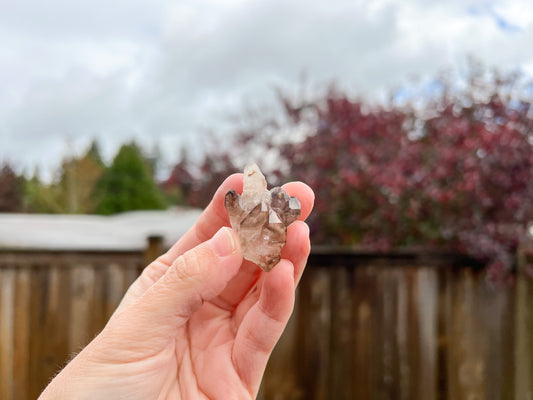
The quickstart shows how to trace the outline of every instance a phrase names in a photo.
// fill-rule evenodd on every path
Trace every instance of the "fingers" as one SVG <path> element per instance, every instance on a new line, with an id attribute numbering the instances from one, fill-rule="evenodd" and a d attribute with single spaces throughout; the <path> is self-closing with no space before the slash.
<path id="1" fill-rule="evenodd" d="M 294 269 L 292 263 L 287 260 L 283 260 L 268 274 L 264 274 L 264 280 L 258 301 L 252 306 L 245 316 L 237 332 L 232 356 L 234 365 L 243 381 L 251 393 L 255 395 L 258 391 L 262 376 L 269 357 L 284 329 L 292 312 L 295 294 L 294 275 Z"/>
<path id="2" fill-rule="evenodd" d="M 288 227 L 287 234 L 287 241 L 281 253 L 282 259 L 288 259 L 294 264 L 294 274 L 295 286 L 297 286 L 305 268 L 310 251 L 311 248 L 309 236 L 309 227 L 304 221 L 296 221 Z"/>
<path id="3" fill-rule="evenodd" d="M 212 302 L 219 307 L 231 311 L 238 305 L 239 309 L 235 312 L 234 316 L 237 327 L 240 322 L 239 316 L 244 315 L 251 305 L 248 299 L 242 302 L 243 299 L 257 282 L 261 275 L 261 270 L 253 263 L 245 260 L 242 265 L 237 278 L 230 282 L 221 294 Z M 288 227 L 286 244 L 282 250 L 281 257 L 290 261 L 294 266 L 294 274 L 295 286 L 298 284 L 306 264 L 310 250 L 309 229 L 306 223 L 302 221 L 296 221 Z M 245 304 L 250 304 L 247 308 Z"/>
<path id="4" fill-rule="evenodd" d="M 313 208 L 315 196 L 311 188 L 307 185 L 301 182 L 290 182 L 282 186 L 282 187 L 286 192 L 289 196 L 297 197 L 300 202 L 301 206 L 301 213 L 299 219 L 303 221 L 308 217 L 311 212 Z"/>
<path id="5" fill-rule="evenodd" d="M 263 274 L 257 283 L 257 280 L 261 271 L 255 264 L 251 264 L 250 277 L 248 281 L 248 286 L 244 287 L 242 282 L 241 290 L 237 295 L 237 291 L 229 291 L 230 287 L 234 287 L 234 282 L 231 282 L 222 293 L 221 296 L 226 309 L 231 309 L 230 305 L 237 306 L 233 314 L 233 326 L 237 329 L 240 325 L 244 317 L 250 309 L 257 301 L 263 281 L 268 274 Z M 305 268 L 310 251 L 309 229 L 306 223 L 302 221 L 296 221 L 288 227 L 286 246 L 282 250 L 282 259 L 288 260 L 294 265 L 294 285 L 297 286 Z M 255 284 L 259 287 L 256 292 L 250 294 L 250 291 Z M 219 301 L 216 305 L 221 306 Z M 246 261 L 241 270 L 245 267 Z M 277 266 L 272 270 L 277 270 Z M 256 275 L 252 275 L 255 270 Z"/>
<path id="6" fill-rule="evenodd" d="M 122 329 L 122 335 L 114 335 L 125 340 L 125 336 L 132 340 L 150 342 L 154 349 L 158 349 L 157 340 L 167 340 L 175 334 L 177 328 L 185 324 L 192 314 L 201 307 L 204 301 L 208 301 L 219 294 L 236 274 L 242 262 L 242 257 L 236 234 L 230 228 L 222 228 L 214 237 L 180 256 L 175 261 L 159 280 L 143 294 L 141 298 L 130 307 L 117 316 L 113 323 L 116 329 Z"/>
<path id="7" fill-rule="evenodd" d="M 295 268 L 295 282 L 297 284 L 303 272 L 310 250 L 309 233 L 309 229 L 305 223 L 301 221 L 296 221 L 288 227 L 286 244 L 282 251 L 282 257 L 291 261 Z M 214 302 L 215 305 L 224 309 L 231 310 L 240 303 L 256 283 L 261 274 L 261 270 L 254 264 L 246 260 L 242 266 L 238 276 L 234 281 L 230 282 L 228 286 L 223 292 Z M 284 190 L 291 196 L 299 197 L 302 208 L 302 212 L 299 219 L 305 219 L 310 213 L 312 209 L 314 200 L 314 193 L 308 186 L 300 182 L 291 182 L 283 186 Z"/>

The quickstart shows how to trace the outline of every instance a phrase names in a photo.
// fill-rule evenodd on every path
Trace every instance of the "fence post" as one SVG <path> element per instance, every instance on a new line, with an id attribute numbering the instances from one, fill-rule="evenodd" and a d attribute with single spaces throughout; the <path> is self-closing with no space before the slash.
<path id="1" fill-rule="evenodd" d="M 159 235 L 150 235 L 147 239 L 148 245 L 144 253 L 144 265 L 143 267 L 147 265 L 153 261 L 163 253 L 163 236 Z"/>

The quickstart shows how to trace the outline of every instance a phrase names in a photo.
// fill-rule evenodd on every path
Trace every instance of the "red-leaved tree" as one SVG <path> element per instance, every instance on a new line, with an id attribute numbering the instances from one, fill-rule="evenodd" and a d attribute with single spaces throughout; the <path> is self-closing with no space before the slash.
<path id="1" fill-rule="evenodd" d="M 24 185 L 24 181 L 22 177 L 18 176 L 10 165 L 6 163 L 0 166 L 0 212 L 21 212 L 23 208 Z"/>
<path id="2" fill-rule="evenodd" d="M 295 110 L 301 109 L 286 102 L 287 113 L 296 124 L 307 124 L 314 127 L 312 133 L 303 141 L 282 146 L 281 155 L 291 166 L 289 179 L 303 179 L 311 185 L 317 194 L 316 209 L 311 220 L 314 241 L 318 243 L 354 244 L 380 250 L 412 245 L 454 250 L 474 256 L 490 265 L 489 270 L 495 279 L 500 277 L 512 267 L 518 245 L 526 239 L 528 226 L 533 219 L 533 106 L 520 89 L 517 77 L 501 78 L 493 75 L 488 78 L 472 77 L 467 88 L 459 92 L 442 91 L 440 98 L 427 100 L 422 107 L 371 107 L 338 94 L 330 94 L 324 99 L 317 101 L 300 117 Z"/>

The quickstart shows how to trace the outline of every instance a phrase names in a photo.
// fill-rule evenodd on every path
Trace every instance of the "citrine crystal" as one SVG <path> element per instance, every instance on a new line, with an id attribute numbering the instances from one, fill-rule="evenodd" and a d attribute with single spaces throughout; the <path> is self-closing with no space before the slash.
<path id="1" fill-rule="evenodd" d="M 300 201 L 295 197 L 289 197 L 281 187 L 274 187 L 269 192 L 265 178 L 256 164 L 248 164 L 244 170 L 244 184 L 242 196 L 234 190 L 230 190 L 225 196 L 225 206 L 228 212 L 232 228 L 238 233 L 244 258 L 253 262 L 266 271 L 270 271 L 279 261 L 281 257 L 281 250 L 286 242 L 287 227 L 299 217 L 301 210 Z"/>

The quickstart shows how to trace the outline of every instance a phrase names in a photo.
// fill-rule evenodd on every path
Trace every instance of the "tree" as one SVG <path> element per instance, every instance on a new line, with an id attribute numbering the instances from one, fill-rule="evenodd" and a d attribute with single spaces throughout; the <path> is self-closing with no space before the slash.
<path id="1" fill-rule="evenodd" d="M 208 205 L 213 195 L 222 182 L 231 174 L 239 171 L 241 168 L 236 168 L 232 160 L 231 154 L 224 152 L 218 153 L 209 153 L 205 155 L 199 169 L 199 174 L 198 178 L 194 180 L 191 190 L 188 197 L 188 202 L 191 206 L 203 208 Z"/>
<path id="2" fill-rule="evenodd" d="M 59 181 L 55 184 L 58 194 L 58 203 L 62 213 L 89 213 L 93 211 L 96 205 L 92 194 L 94 187 L 104 170 L 104 166 L 99 158 L 91 147 L 83 157 L 79 158 L 66 159 L 62 164 Z"/>
<path id="3" fill-rule="evenodd" d="M 100 148 L 99 144 L 96 139 L 93 139 L 86 153 L 85 157 L 89 158 L 90 159 L 100 166 L 104 166 L 105 165 L 101 157 Z"/>
<path id="4" fill-rule="evenodd" d="M 170 203 L 184 205 L 189 203 L 191 191 L 193 187 L 194 181 L 192 166 L 187 156 L 186 150 L 182 148 L 180 161 L 174 166 L 169 176 L 161 185 L 162 188 Z"/>
<path id="5" fill-rule="evenodd" d="M 26 184 L 26 207 L 29 212 L 50 213 L 89 213 L 94 210 L 95 205 L 92 193 L 95 184 L 104 170 L 104 166 L 98 152 L 97 143 L 93 142 L 84 156 L 79 158 L 71 157 L 64 160 L 53 181 L 47 184 L 40 181 L 38 171 Z"/>
<path id="6" fill-rule="evenodd" d="M 23 208 L 24 181 L 22 177 L 18 176 L 13 169 L 8 163 L 4 163 L 0 169 L 0 212 L 21 212 Z"/>
<path id="7" fill-rule="evenodd" d="M 279 146 L 280 164 L 290 167 L 276 171 L 282 180 L 297 179 L 309 183 L 316 193 L 315 210 L 309 221 L 314 243 L 356 245 L 378 250 L 385 250 L 401 246 L 420 246 L 459 251 L 473 256 L 489 264 L 491 274 L 497 278 L 511 269 L 518 245 L 526 239 L 528 225 L 533 219 L 533 107 L 528 91 L 519 75 L 502 75 L 477 70 L 466 78 L 466 88 L 461 90 L 443 84 L 443 89 L 438 97 L 418 99 L 417 104 L 372 106 L 362 101 L 354 101 L 341 92 L 330 92 L 314 101 L 300 104 L 282 98 L 288 124 L 276 134 L 305 129 L 308 133 L 301 141 L 287 141 Z M 269 141 L 268 128 L 239 137 L 240 142 Z"/>
<path id="8" fill-rule="evenodd" d="M 140 150 L 135 143 L 130 143 L 122 146 L 113 161 L 111 166 L 103 172 L 95 187 L 96 212 L 100 214 L 111 214 L 131 210 L 164 209 L 166 206 L 164 200 L 151 175 L 149 167 L 144 160 Z"/>

